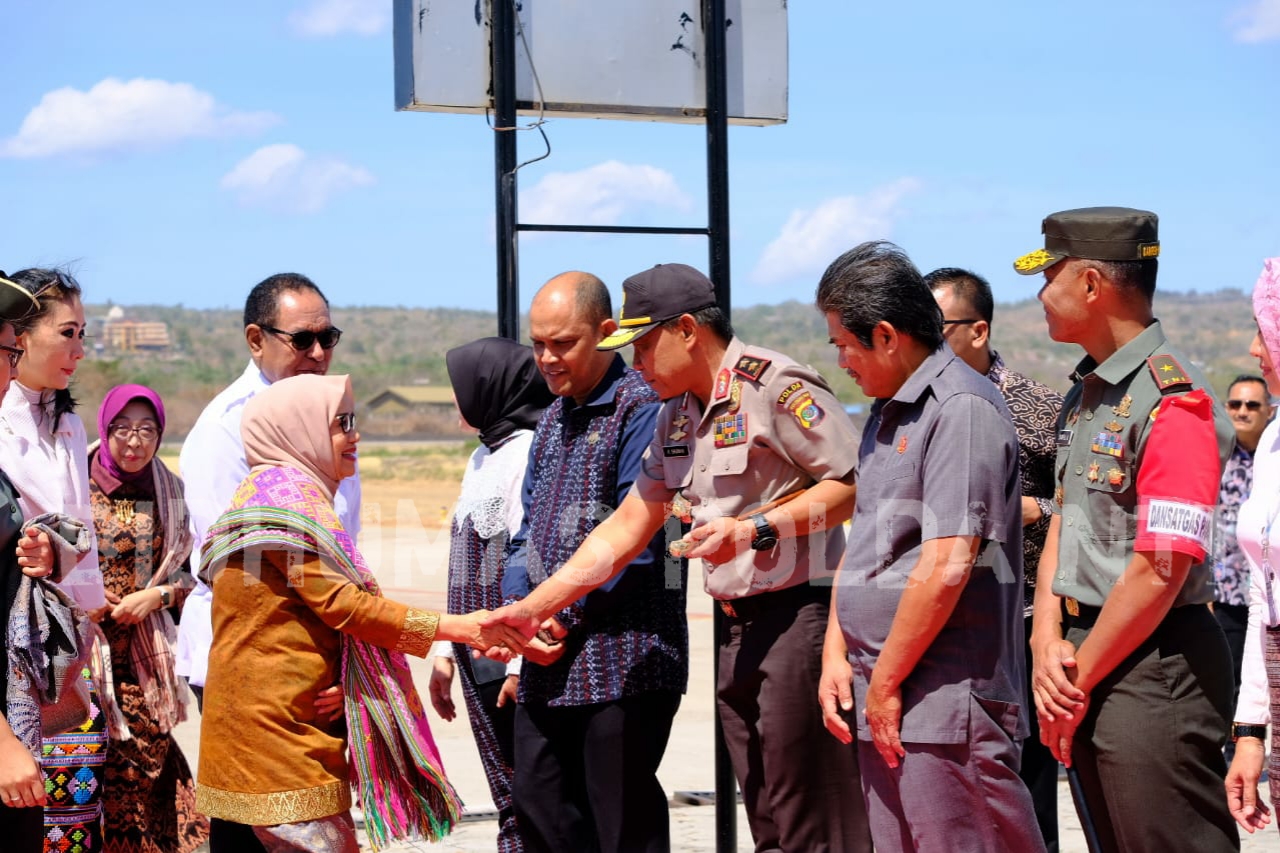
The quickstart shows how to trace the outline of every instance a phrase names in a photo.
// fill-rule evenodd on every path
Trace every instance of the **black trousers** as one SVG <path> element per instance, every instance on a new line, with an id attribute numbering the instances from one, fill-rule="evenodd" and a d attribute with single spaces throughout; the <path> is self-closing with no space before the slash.
<path id="1" fill-rule="evenodd" d="M 267 853 L 265 846 L 260 842 L 250 826 L 212 817 L 209 844 L 210 853 Z"/>
<path id="2" fill-rule="evenodd" d="M 655 692 L 587 706 L 561 707 L 521 704 L 516 709 L 513 798 L 520 830 L 528 850 L 550 853 L 666 853 L 671 849 L 667 798 L 656 776 L 681 697 L 675 692 Z"/>
<path id="3" fill-rule="evenodd" d="M 786 589 L 732 602 L 739 616 L 729 618 L 724 642 L 719 649 L 718 706 L 727 746 L 742 794 L 757 853 L 780 851 L 787 853 L 871 853 L 872 843 L 860 775 L 856 744 L 843 745 L 825 729 L 817 698 L 821 669 L 821 654 L 829 610 L 830 589 L 805 586 Z"/>
<path id="4" fill-rule="evenodd" d="M 1238 828 L 1228 811 L 1222 783 L 1226 772 L 1222 751 L 1231 714 L 1230 655 L 1221 629 L 1205 605 L 1174 607 L 1154 632 L 1095 687 L 1073 744 L 1072 757 L 1105 853 L 1152 853 L 1175 850 L 1202 853 L 1228 853 L 1239 850 Z M 1080 624 L 1069 624 L 1065 637 L 1079 649 L 1093 624 L 1087 618 Z"/>
<path id="5" fill-rule="evenodd" d="M 1038 719 L 1032 692 L 1033 662 L 1030 644 L 1032 617 L 1025 617 L 1027 692 L 1025 708 L 1030 724 L 1030 735 L 1023 743 L 1019 776 L 1030 791 L 1037 822 L 1048 853 L 1058 853 L 1059 843 L 1057 800 L 1059 764 L 1048 747 L 1041 743 Z"/>
<path id="6" fill-rule="evenodd" d="M 42 807 L 23 807 L 15 808 L 0 804 L 0 849 L 14 853 L 42 853 L 44 846 L 44 813 Z"/>

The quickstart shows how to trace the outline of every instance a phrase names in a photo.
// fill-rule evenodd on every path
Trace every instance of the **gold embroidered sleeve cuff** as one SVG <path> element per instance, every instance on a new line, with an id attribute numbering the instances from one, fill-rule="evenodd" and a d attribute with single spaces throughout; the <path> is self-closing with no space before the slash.
<path id="1" fill-rule="evenodd" d="M 397 651 L 420 657 L 425 657 L 436 635 L 440 619 L 439 612 L 424 611 L 410 608 L 406 614 L 400 637 L 395 647 Z"/>

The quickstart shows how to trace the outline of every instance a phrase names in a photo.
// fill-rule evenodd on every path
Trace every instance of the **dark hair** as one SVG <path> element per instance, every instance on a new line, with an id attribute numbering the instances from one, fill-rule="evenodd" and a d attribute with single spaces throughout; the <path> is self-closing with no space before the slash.
<path id="1" fill-rule="evenodd" d="M 1231 388 L 1238 384 L 1254 382 L 1260 384 L 1268 400 L 1270 399 L 1270 393 L 1264 378 L 1254 374 L 1240 374 L 1228 385 L 1228 394 Z"/>
<path id="2" fill-rule="evenodd" d="M 605 284 L 601 279 L 591 273 L 581 273 L 573 280 L 574 286 L 575 311 L 581 319 L 588 321 L 592 326 L 596 326 L 612 317 L 611 297 Z"/>
<path id="3" fill-rule="evenodd" d="M 727 315 L 717 304 L 694 312 L 689 312 L 697 325 L 707 327 L 724 343 L 726 344 L 734 338 L 735 332 Z M 676 317 L 662 323 L 661 326 L 674 327 L 679 323 L 680 317 Z"/>
<path id="4" fill-rule="evenodd" d="M 9 279 L 37 297 L 39 306 L 21 318 L 11 321 L 16 335 L 25 334 L 48 314 L 52 303 L 68 303 L 73 298 L 79 299 L 82 293 L 80 285 L 72 275 L 58 268 L 27 268 L 10 275 Z M 63 414 L 75 411 L 77 402 L 70 392 L 70 388 L 54 390 L 52 430 L 56 431 Z"/>
<path id="5" fill-rule="evenodd" d="M 1141 294 L 1149 302 L 1154 298 L 1158 268 L 1158 260 L 1153 258 L 1145 260 L 1115 261 L 1105 261 L 1089 259 L 1079 259 L 1088 267 L 1095 268 L 1113 283 L 1122 288 Z"/>
<path id="6" fill-rule="evenodd" d="M 314 282 L 304 275 L 296 273 L 280 273 L 271 276 L 258 283 L 250 292 L 246 300 L 243 319 L 246 328 L 250 325 L 271 326 L 275 324 L 281 295 L 287 292 L 311 291 L 320 297 L 328 309 L 329 303 L 323 293 Z"/>
<path id="7" fill-rule="evenodd" d="M 990 285 L 984 278 L 972 272 L 959 268 L 943 267 L 924 275 L 924 281 L 931 291 L 943 287 L 950 288 L 957 298 L 963 300 L 984 320 L 990 325 L 993 318 L 994 304 Z"/>
<path id="8" fill-rule="evenodd" d="M 838 314 L 843 326 L 865 347 L 873 346 L 872 331 L 879 322 L 886 321 L 901 333 L 909 335 L 933 351 L 942 345 L 942 312 L 919 271 L 901 248 L 887 241 L 871 241 L 862 243 L 839 257 L 825 271 L 817 288 L 815 303 L 820 312 Z"/>

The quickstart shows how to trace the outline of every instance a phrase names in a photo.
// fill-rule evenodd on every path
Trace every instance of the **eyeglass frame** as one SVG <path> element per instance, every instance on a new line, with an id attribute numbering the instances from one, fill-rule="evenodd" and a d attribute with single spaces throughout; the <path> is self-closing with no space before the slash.
<path id="1" fill-rule="evenodd" d="M 286 337 L 290 346 L 296 351 L 303 352 L 310 350 L 315 343 L 319 342 L 322 349 L 327 351 L 336 348 L 344 331 L 332 325 L 325 329 L 319 331 L 303 330 L 296 332 L 291 332 L 274 327 L 259 324 L 259 328 L 266 332 Z M 325 346 L 320 336 L 333 334 L 333 341 L 329 346 Z M 299 345 L 298 338 L 309 335 L 309 341 L 304 345 Z"/>
<path id="2" fill-rule="evenodd" d="M 334 421 L 345 434 L 350 434 L 355 432 L 357 420 L 356 412 L 343 412 L 335 415 Z"/>
<path id="3" fill-rule="evenodd" d="M 1228 399 L 1226 402 L 1226 408 L 1233 411 L 1238 409 L 1243 406 L 1247 411 L 1254 412 L 1260 411 L 1265 406 L 1270 406 L 1272 404 L 1257 400 Z"/>
<path id="4" fill-rule="evenodd" d="M 17 368 L 20 361 L 26 351 L 21 348 L 0 344 L 0 352 L 4 352 L 7 355 L 11 369 Z"/>
<path id="5" fill-rule="evenodd" d="M 135 426 L 127 422 L 116 422 L 108 425 L 107 430 L 109 436 L 119 441 L 127 443 L 130 437 L 136 435 L 141 443 L 146 444 L 158 440 L 160 436 L 160 431 L 157 425 L 149 424 L 143 424 Z M 148 439 L 142 434 L 142 430 L 154 431 L 155 435 Z"/>
<path id="6" fill-rule="evenodd" d="M 976 323 L 981 321 L 981 318 L 969 318 L 967 319 L 952 319 L 948 320 L 946 319 L 942 320 L 942 326 L 955 325 L 967 325 Z"/>

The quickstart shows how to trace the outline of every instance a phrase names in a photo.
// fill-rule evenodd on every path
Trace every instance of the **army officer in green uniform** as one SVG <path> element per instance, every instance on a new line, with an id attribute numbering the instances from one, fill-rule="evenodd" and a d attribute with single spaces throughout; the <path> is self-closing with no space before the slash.
<path id="1" fill-rule="evenodd" d="M 1016 260 L 1017 273 L 1045 276 L 1039 294 L 1052 340 L 1079 344 L 1087 355 L 1076 368 L 1058 425 L 1056 508 L 1040 564 L 1033 620 L 1033 690 L 1043 741 L 1063 763 L 1078 769 L 1086 802 L 1106 851 L 1193 850 L 1200 852 L 1238 850 L 1239 840 L 1221 790 L 1225 768 L 1221 750 L 1231 711 L 1231 661 L 1224 637 L 1211 613 L 1212 570 L 1206 559 L 1221 468 L 1233 445 L 1232 427 L 1187 358 L 1169 343 L 1151 308 L 1160 249 L 1155 214 L 1127 208 L 1099 207 L 1058 212 L 1043 220 L 1044 247 Z"/>

